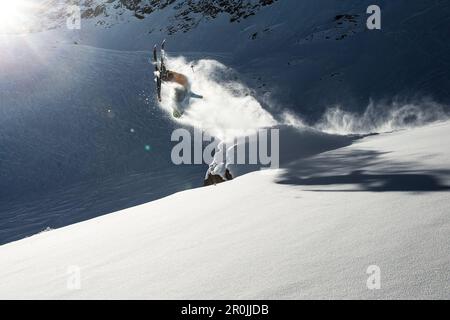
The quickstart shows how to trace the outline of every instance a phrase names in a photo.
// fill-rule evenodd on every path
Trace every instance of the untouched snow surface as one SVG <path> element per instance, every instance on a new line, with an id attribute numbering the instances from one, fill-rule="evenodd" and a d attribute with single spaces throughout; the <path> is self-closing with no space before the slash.
<path id="1" fill-rule="evenodd" d="M 364 298 L 433 298 L 450 299 L 449 251 L 450 247 L 449 195 L 450 171 L 449 165 L 450 121 L 425 127 L 367 137 L 351 145 L 291 163 L 286 169 L 254 172 L 219 186 L 186 191 L 143 205 L 56 230 L 50 231 L 0 247 L 0 298 L 40 298 L 77 299 L 82 298 L 193 299 Z M 366 285 L 369 275 L 365 272 L 373 264 L 381 269 L 381 290 L 369 290 Z M 78 267 L 81 272 L 80 290 L 71 290 L 69 285 Z"/>

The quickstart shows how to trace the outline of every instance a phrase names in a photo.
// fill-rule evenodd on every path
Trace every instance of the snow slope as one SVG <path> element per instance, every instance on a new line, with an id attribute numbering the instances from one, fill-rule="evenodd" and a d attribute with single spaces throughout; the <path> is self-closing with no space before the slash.
<path id="1" fill-rule="evenodd" d="M 450 3 L 440 0 L 425 2 L 420 0 L 378 1 L 383 11 L 383 32 L 365 30 L 366 8 L 372 1 L 285 0 L 261 7 L 251 17 L 231 22 L 228 12 L 205 18 L 192 9 L 191 3 L 208 4 L 204 1 L 173 1 L 140 19 L 123 6 L 116 7 L 119 1 L 82 1 L 83 13 L 103 3 L 109 8 L 98 16 L 82 19 L 81 30 L 65 29 L 68 0 L 29 0 L 37 5 L 22 13 L 36 16 L 37 21 L 29 20 L 34 30 L 52 30 L 33 34 L 0 35 L 0 195 L 0 244 L 29 236 L 47 228 L 56 228 L 149 201 L 183 190 L 201 185 L 207 166 L 176 168 L 170 160 L 170 133 L 180 126 L 195 126 L 222 137 L 230 130 L 242 131 L 287 122 L 302 126 L 307 124 L 328 133 L 364 133 L 391 130 L 447 118 L 449 110 L 449 60 L 447 34 Z M 193 88 L 208 99 L 193 101 L 181 122 L 170 119 L 170 106 L 159 106 L 154 99 L 153 69 L 149 62 L 151 47 L 166 37 L 171 67 L 188 73 L 194 82 Z M 198 23 L 187 32 L 167 32 L 178 25 L 175 15 L 184 11 Z M 305 148 L 315 148 L 313 134 L 312 139 Z M 342 18 L 342 14 L 353 15 L 351 19 Z M 340 146 L 327 143 L 330 150 Z M 195 73 L 191 72 L 191 64 L 195 65 Z"/>
<path id="2" fill-rule="evenodd" d="M 277 124 L 273 118 L 251 94 L 251 90 L 238 81 L 239 73 L 215 60 L 215 54 L 198 53 L 189 59 L 183 56 L 169 57 L 169 67 L 185 72 L 194 83 L 193 89 L 205 97 L 194 101 L 187 106 L 185 117 L 177 121 L 173 120 L 171 106 L 156 103 L 153 67 L 149 61 L 149 53 L 144 51 L 121 51 L 68 43 L 47 33 L 28 36 L 0 36 L 0 73 L 9 75 L 0 79 L 0 244 L 20 239 L 48 228 L 56 228 L 157 199 L 179 191 L 201 186 L 209 163 L 193 166 L 176 166 L 171 159 L 171 150 L 175 142 L 171 143 L 171 133 L 178 128 L 200 128 L 215 136 L 222 136 L 228 132 L 243 132 Z M 195 73 L 190 69 L 191 64 L 195 66 Z M 166 104 L 171 99 L 163 97 Z"/>
<path id="3" fill-rule="evenodd" d="M 301 113 L 306 118 L 316 120 L 331 105 L 341 105 L 347 110 L 363 112 L 371 99 L 389 104 L 395 98 L 410 100 L 428 96 L 443 104 L 449 104 L 450 97 L 446 88 L 450 85 L 447 75 L 450 67 L 447 41 L 448 19 L 450 4 L 444 0 L 423 1 L 419 0 L 377 1 L 382 10 L 382 31 L 370 31 L 366 30 L 366 8 L 374 2 L 370 0 L 359 1 L 313 0 L 282 0 L 259 8 L 249 17 L 232 22 L 230 14 L 218 13 L 215 18 L 209 17 L 205 8 L 198 12 L 187 3 L 198 3 L 207 7 L 207 1 L 163 1 L 160 9 L 152 10 L 143 20 L 133 16 L 134 12 L 126 9 L 115 1 L 96 0 L 82 3 L 82 11 L 96 8 L 101 2 L 106 9 L 99 16 L 82 19 L 81 30 L 65 30 L 65 19 L 68 0 L 47 0 L 44 13 L 37 15 L 38 22 L 48 28 L 64 26 L 51 32 L 87 45 L 101 48 L 132 51 L 152 49 L 153 45 L 167 38 L 169 50 L 185 55 L 190 52 L 215 52 L 227 57 L 218 61 L 238 68 L 241 73 L 246 73 L 248 80 L 260 95 L 268 94 L 284 106 Z M 220 3 L 260 3 L 258 0 L 235 1 L 229 0 Z M 192 26 L 185 31 L 183 17 L 191 19 Z M 181 12 L 187 13 L 177 20 L 175 16 Z M 123 1 L 138 3 L 147 1 Z M 169 32 L 175 29 L 179 32 Z"/>
<path id="4" fill-rule="evenodd" d="M 0 244 L 14 241 L 50 228 L 58 228 L 201 186 L 207 165 L 175 167 L 170 158 L 170 133 L 179 126 L 200 128 L 220 138 L 272 125 L 281 128 L 281 171 L 255 172 L 214 188 L 192 190 L 86 222 L 58 229 L 0 247 L 0 298 L 40 298 L 351 298 L 448 298 L 448 149 L 448 123 L 361 139 L 350 135 L 396 130 L 448 118 L 449 106 L 448 1 L 379 0 L 383 16 L 382 32 L 365 30 L 365 10 L 372 1 L 280 0 L 239 22 L 230 23 L 229 15 L 220 14 L 212 20 L 187 11 L 198 24 L 187 32 L 169 32 L 177 24 L 175 6 L 183 2 L 182 12 L 192 1 L 177 1 L 140 19 L 109 1 L 107 15 L 82 20 L 82 30 L 65 30 L 65 0 L 35 1 L 55 9 L 38 16 L 41 25 L 31 25 L 38 29 L 64 28 L 34 34 L 0 35 Z M 182 120 L 170 119 L 170 106 L 157 104 L 154 98 L 153 69 L 148 60 L 152 46 L 167 37 L 170 67 L 188 74 L 194 81 L 193 89 L 206 98 L 190 102 Z M 382 291 L 368 291 L 365 286 L 368 265 L 377 263 L 382 271 Z M 82 267 L 82 291 L 66 290 L 68 266 Z M 255 170 L 255 167 L 232 168 L 241 175 Z"/>
<path id="5" fill-rule="evenodd" d="M 154 101 L 153 68 L 148 61 L 148 52 L 125 52 L 100 49 L 87 46 L 61 43 L 47 34 L 39 34 L 34 36 L 0 37 L 0 74 L 9 76 L 0 76 L 0 243 L 4 243 L 37 233 L 49 227 L 56 228 L 121 209 L 140 204 L 183 190 L 202 185 L 207 166 L 176 167 L 171 161 L 170 154 L 172 146 L 170 140 L 171 132 L 179 127 Z"/>
<path id="6" fill-rule="evenodd" d="M 425 127 L 366 137 L 349 146 L 291 162 L 285 169 L 254 172 L 227 183 L 212 187 L 186 191 L 143 205 L 4 245 L 0 247 L 0 298 L 44 298 L 73 299 L 92 298 L 183 299 L 318 298 L 322 299 L 377 298 L 450 299 L 450 277 L 449 262 L 450 239 L 449 201 L 450 171 L 449 162 L 450 122 L 443 122 Z M 366 270 L 372 264 L 381 268 L 381 290 L 368 290 Z M 81 267 L 81 289 L 68 290 L 71 266 Z"/>

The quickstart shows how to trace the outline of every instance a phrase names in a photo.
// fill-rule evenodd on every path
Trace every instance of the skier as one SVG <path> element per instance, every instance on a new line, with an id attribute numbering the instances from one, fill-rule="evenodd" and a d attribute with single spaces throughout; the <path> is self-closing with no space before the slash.
<path id="1" fill-rule="evenodd" d="M 183 74 L 168 70 L 166 70 L 163 75 L 162 73 L 161 76 L 161 81 L 164 82 L 171 82 L 179 84 L 182 88 L 176 88 L 175 97 L 176 102 L 180 103 L 183 101 L 190 90 L 190 85 L 187 77 Z"/>
<path id="2" fill-rule="evenodd" d="M 161 48 L 161 53 L 160 62 L 158 65 L 157 56 L 157 47 L 155 44 L 153 52 L 153 60 L 155 64 L 155 70 L 157 86 L 157 96 L 160 103 L 162 101 L 161 94 L 161 87 L 163 82 L 171 82 L 180 85 L 175 88 L 175 101 L 177 105 L 180 105 L 188 96 L 196 98 L 202 98 L 202 96 L 197 95 L 190 92 L 190 84 L 188 79 L 185 75 L 166 69 L 165 62 L 165 41 L 163 41 Z M 177 118 L 181 117 L 183 113 L 178 109 L 180 108 L 175 108 L 173 112 L 173 116 Z"/>

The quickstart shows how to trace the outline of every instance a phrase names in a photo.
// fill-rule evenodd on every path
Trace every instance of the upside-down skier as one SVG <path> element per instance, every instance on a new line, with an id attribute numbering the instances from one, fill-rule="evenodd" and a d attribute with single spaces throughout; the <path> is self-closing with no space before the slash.
<path id="1" fill-rule="evenodd" d="M 157 45 L 154 46 L 153 55 L 153 59 L 155 66 L 155 71 L 157 87 L 157 97 L 159 102 L 163 101 L 162 100 L 161 93 L 161 89 L 162 83 L 167 82 L 175 83 L 179 85 L 175 90 L 175 101 L 178 106 L 188 97 L 203 98 L 190 92 L 190 84 L 188 78 L 183 74 L 172 71 L 167 69 L 165 65 L 165 42 L 164 40 L 161 47 L 160 62 L 158 62 L 157 51 Z M 178 118 L 182 116 L 182 111 L 177 108 L 173 112 L 174 117 Z"/>

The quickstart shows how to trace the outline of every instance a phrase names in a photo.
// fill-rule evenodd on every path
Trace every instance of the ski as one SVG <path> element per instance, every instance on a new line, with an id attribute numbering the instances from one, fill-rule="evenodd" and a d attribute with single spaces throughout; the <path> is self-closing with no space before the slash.
<path id="1" fill-rule="evenodd" d="M 165 40 L 163 40 L 161 45 L 160 60 L 158 63 L 157 45 L 154 46 L 153 51 L 153 62 L 155 66 L 155 74 L 156 78 L 155 79 L 156 83 L 157 95 L 158 101 L 161 102 L 162 101 L 161 92 L 162 80 L 165 76 L 166 71 L 165 62 Z"/>
<path id="2" fill-rule="evenodd" d="M 153 62 L 156 63 L 157 63 L 157 45 L 155 45 L 153 49 Z"/>
<path id="3" fill-rule="evenodd" d="M 158 66 L 157 47 L 157 45 L 155 45 L 153 51 L 153 61 L 155 65 L 155 70 L 157 95 L 158 101 L 161 102 L 161 87 L 162 83 L 161 78 L 161 71 L 159 67 Z"/>
<path id="4" fill-rule="evenodd" d="M 161 77 L 164 77 L 165 75 L 166 70 L 165 63 L 165 44 L 166 40 L 163 40 L 161 46 L 161 54 L 160 59 L 161 59 L 160 63 L 160 67 Z"/>

